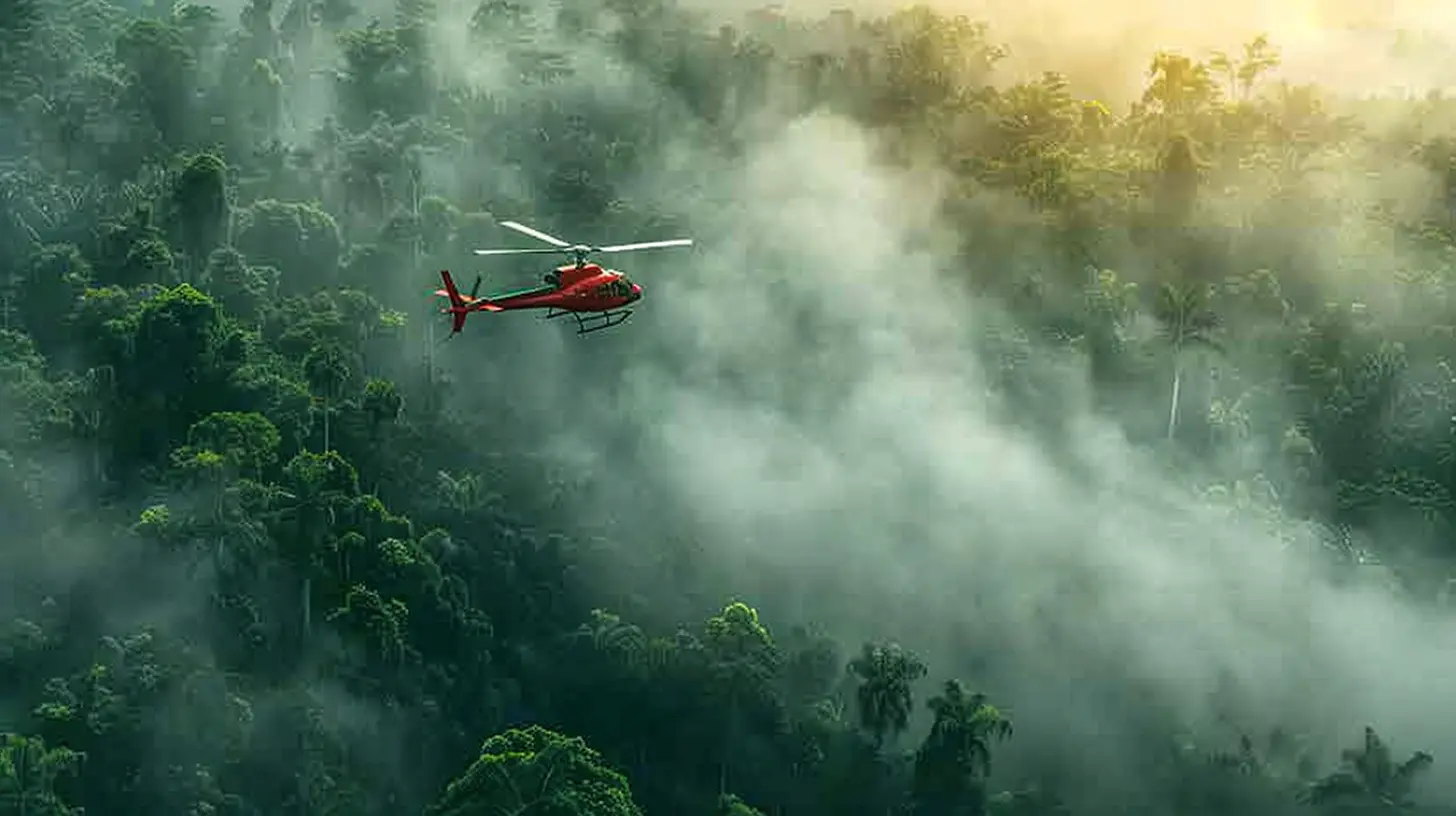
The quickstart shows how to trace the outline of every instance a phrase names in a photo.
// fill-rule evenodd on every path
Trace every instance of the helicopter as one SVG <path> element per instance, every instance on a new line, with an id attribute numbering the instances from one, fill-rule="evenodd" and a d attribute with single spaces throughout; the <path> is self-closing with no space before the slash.
<path id="1" fill-rule="evenodd" d="M 571 315 L 577 323 L 579 336 L 622 324 L 633 312 L 626 306 L 641 299 L 644 290 L 621 272 L 604 268 L 587 260 L 587 255 L 693 245 L 692 239 L 675 239 L 632 243 L 601 247 L 570 243 L 514 221 L 504 221 L 500 225 L 552 245 L 548 248 L 501 249 L 477 249 L 474 254 L 485 256 L 534 254 L 566 254 L 572 256 L 574 263 L 556 268 L 544 277 L 545 285 L 481 297 L 478 293 L 482 277 L 477 278 L 468 296 L 460 292 L 448 270 L 440 270 L 444 288 L 435 291 L 434 295 L 448 299 L 449 305 L 440 313 L 452 315 L 451 337 L 460 332 L 470 312 L 496 312 L 530 309 L 547 309 L 544 320 Z"/>

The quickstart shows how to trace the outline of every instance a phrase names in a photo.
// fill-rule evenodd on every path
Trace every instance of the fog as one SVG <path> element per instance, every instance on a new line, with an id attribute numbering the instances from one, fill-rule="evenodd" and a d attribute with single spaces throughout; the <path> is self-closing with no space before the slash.
<path id="1" fill-rule="evenodd" d="M 1275 4 L 1252 0 L 1191 4 L 1162 0 L 1113 0 L 1095 5 L 1061 0 L 931 0 L 922 5 L 987 22 L 1010 51 L 1005 73 L 1013 77 L 1035 77 L 1048 70 L 1066 72 L 1082 93 L 1122 103 L 1141 91 L 1150 55 L 1159 50 L 1178 50 L 1199 56 L 1217 50 L 1236 55 L 1241 44 L 1265 33 L 1285 52 L 1285 63 L 1276 75 L 1292 82 L 1314 82 L 1341 93 L 1361 94 L 1406 91 L 1418 94 L 1432 88 L 1450 88 L 1452 60 L 1449 44 L 1456 35 L 1456 10 L 1438 0 L 1409 0 L 1386 4 L 1347 0 L 1292 0 Z M 891 0 L 798 0 L 771 5 L 788 16 L 813 16 L 844 7 L 867 17 L 908 5 Z M 721 21 L 741 20 L 746 12 L 767 4 L 689 0 L 685 4 Z"/>
<path id="2" fill-rule="evenodd" d="M 1277 514 L 1236 514 L 1206 501 L 1194 486 L 1225 474 L 1131 444 L 1087 394 L 1085 361 L 1019 336 L 997 304 L 963 295 L 947 282 L 954 226 L 940 216 L 952 188 L 931 172 L 893 169 L 880 159 L 872 135 L 822 112 L 755 136 L 737 159 L 710 154 L 687 131 L 625 195 L 679 212 L 697 247 L 612 259 L 647 290 L 637 314 L 620 332 L 563 341 L 551 326 L 499 327 L 472 320 L 469 359 L 455 364 L 463 381 L 478 378 L 480 354 L 494 360 L 488 391 L 536 395 L 542 445 L 591 478 L 602 500 L 582 523 L 608 525 L 641 551 L 593 566 L 598 592 L 660 612 L 693 597 L 703 613 L 730 595 L 750 599 L 778 624 L 819 621 L 851 648 L 865 638 L 894 637 L 928 658 L 932 680 L 960 674 L 1012 711 L 1019 732 L 1007 754 L 1076 769 L 1102 795 L 1128 803 L 1149 792 L 1136 756 L 1150 722 L 1215 723 L 1263 734 L 1278 721 L 1313 730 L 1326 760 L 1372 722 L 1401 749 L 1456 753 L 1456 732 L 1430 715 L 1456 704 L 1456 631 L 1434 613 L 1399 599 L 1378 580 L 1338 584 L 1329 579 L 1319 531 Z M 1401 84 L 1416 91 L 1439 72 L 1427 65 L 1396 67 L 1378 33 L 1347 31 L 1337 11 L 1251 4 L 1118 3 L 1106 8 L 1049 2 L 937 4 L 989 20 L 992 39 L 1012 42 L 1011 66 L 1072 70 L 1074 85 L 1130 99 L 1157 48 L 1234 49 L 1265 32 L 1289 59 L 1280 76 L 1358 94 Z M 1010 336 L 1043 386 L 1057 432 L 1038 430 L 1000 402 L 976 345 L 990 335 Z M 969 264 L 1051 265 L 1051 241 L 1016 204 L 986 196 L 978 231 L 1021 231 L 1018 258 L 972 257 Z M 690 538 L 694 575 L 675 588 L 663 586 L 660 539 Z M 577 235 L 569 223 L 537 223 L 527 214 L 499 212 L 575 241 L 651 240 L 676 234 Z M 1425 25 L 1444 34 L 1453 20 L 1430 12 L 1363 22 L 1368 28 Z M 1339 254 L 1292 230 L 1290 237 L 1338 283 Z M 1166 413 L 1165 390 L 1127 397 Z M 1331 166 L 1326 178 L 1364 177 L 1363 169 Z M 462 397 L 459 410 L 479 410 L 483 396 Z M 739 11 L 711 4 L 720 22 Z M 532 333 L 523 361 L 518 331 Z"/>
<path id="3" fill-rule="evenodd" d="M 1272 530 L 1223 515 L 1187 489 L 1195 476 L 1129 444 L 1085 397 L 1080 365 L 1033 346 L 1030 363 L 1062 379 L 1054 398 L 1071 445 L 1059 450 L 1000 410 L 969 346 L 997 309 L 947 292 L 924 241 L 937 187 L 877 167 L 863 135 L 828 117 L 803 120 L 755 149 L 740 168 L 711 173 L 740 206 L 692 214 L 701 243 L 689 266 L 666 267 L 649 285 L 632 357 L 624 359 L 609 410 L 587 421 L 575 445 L 589 448 L 602 423 L 631 425 L 642 442 L 630 460 L 600 460 L 598 474 L 606 484 L 642 479 L 652 485 L 651 499 L 632 510 L 643 524 L 663 504 L 688 516 L 722 588 L 759 600 L 775 614 L 829 623 L 846 641 L 893 636 L 927 656 L 937 675 L 973 669 L 976 684 L 1018 712 L 1022 737 L 1012 751 L 1060 743 L 1103 786 L 1134 767 L 1115 749 L 1088 756 L 1067 730 L 1110 744 L 1138 739 L 1132 719 L 1160 702 L 1191 721 L 1208 721 L 1217 697 L 1255 729 L 1277 720 L 1339 729 L 1320 738 L 1347 742 L 1366 721 L 1381 723 L 1400 744 L 1456 749 L 1450 728 L 1428 717 L 1456 701 L 1456 631 L 1373 586 L 1336 588 L 1321 577 L 1315 533 L 1287 520 Z M 653 345 L 699 362 L 676 367 L 654 361 Z"/>
<path id="4" fill-rule="evenodd" d="M 604 531 L 621 544 L 602 559 L 586 554 L 582 579 L 600 599 L 660 626 L 701 618 L 738 596 L 759 607 L 776 633 L 803 622 L 823 625 L 850 651 L 867 639 L 895 638 L 924 657 L 932 670 L 919 695 L 955 675 L 1011 712 L 1018 734 L 1005 749 L 1010 776 L 1037 766 L 1118 803 L 1160 796 L 1142 777 L 1148 729 L 1225 722 L 1228 741 L 1281 724 L 1312 731 L 1327 761 L 1373 723 L 1403 757 L 1416 748 L 1456 757 L 1456 731 L 1432 713 L 1456 708 L 1456 634 L 1448 615 L 1400 598 L 1380 579 L 1335 581 L 1321 531 L 1270 508 L 1244 513 L 1208 499 L 1199 486 L 1281 468 L 1261 450 L 1195 463 L 1129 440 L 1123 426 L 1094 405 L 1084 357 L 1046 346 L 1017 327 L 1001 304 L 957 287 L 958 271 L 1009 275 L 1058 264 L 1053 236 L 1013 199 L 956 186 L 930 168 L 891 166 L 873 133 L 820 111 L 786 122 L 750 117 L 735 155 L 713 150 L 686 117 L 648 171 L 617 186 L 625 199 L 672 216 L 660 233 L 595 235 L 536 212 L 493 212 L 574 241 L 602 243 L 693 236 L 696 247 L 612 258 L 647 294 L 626 326 L 578 340 L 565 322 L 538 323 L 530 314 L 472 315 L 463 337 L 430 352 L 455 383 L 449 410 L 494 423 L 589 483 L 589 499 L 564 520 L 582 531 Z M 1397 87 L 1422 94 L 1446 76 L 1440 49 L 1393 55 L 1389 33 L 1405 27 L 1456 38 L 1456 7 L 1410 1 L 1386 15 L 1357 16 L 1353 3 L 1220 3 L 938 0 L 930 5 L 980 18 L 1012 49 L 1003 78 L 1065 69 L 1078 90 L 1122 105 L 1137 96 L 1154 50 L 1234 50 L 1262 32 L 1286 55 L 1277 76 L 1355 95 Z M 563 100 L 672 122 L 678 109 L 590 43 L 567 42 L 578 76 L 556 92 L 523 87 L 503 64 L 474 52 L 461 33 L 473 3 L 443 3 L 433 51 L 441 73 L 496 94 L 560 93 Z M 1348 283 L 1343 255 L 1367 251 L 1382 270 L 1399 261 L 1350 221 L 1337 246 L 1293 229 L 1288 240 L 1324 285 L 1380 295 L 1379 277 Z M 431 159 L 430 191 L 466 200 L 483 186 L 520 187 L 511 170 Z M 1322 172 L 1354 201 L 1425 195 L 1425 184 L 1364 183 L 1367 168 L 1332 164 Z M 456 259 L 459 281 L 481 271 L 492 288 L 540 279 L 538 264 Z M 289 99 L 293 139 L 332 114 L 332 97 L 315 89 Z M 1041 393 L 1032 407 L 1005 401 L 992 348 L 999 349 Z M 138 613 L 179 628 L 202 600 L 187 592 Z M 1014 241 L 1015 253 L 958 254 L 959 232 L 968 229 Z M 1165 382 L 1122 397 L 1158 422 L 1168 409 Z M 418 305 L 435 281 L 401 278 L 389 297 Z M 702 1 L 709 25 L 742 18 L 744 4 Z M 1204 213 L 1207 223 L 1259 207 L 1249 194 Z M 78 537 L 65 563 L 79 573 L 89 568 L 88 541 Z M 1131 251 L 1105 264 L 1130 270 L 1151 260 Z M 1430 790 L 1456 797 L 1456 777 L 1435 775 Z M 977 213 L 975 223 L 952 223 L 946 206 Z M 827 4 L 787 3 L 789 13 L 819 14 Z M 884 12 L 889 0 L 862 0 L 858 13 Z M 530 243 L 501 229 L 497 247 Z M 420 305 L 410 319 L 436 316 Z"/>
<path id="5" fill-rule="evenodd" d="M 1285 52 L 1285 64 L 1277 75 L 1293 82 L 1313 82 L 1342 93 L 1362 94 L 1404 89 L 1419 93 L 1433 87 L 1449 87 L 1452 63 L 1446 43 L 1456 34 L 1456 15 L 1450 5 L 1426 0 L 1386 4 L 1304 0 L 1274 4 L 1248 0 L 1190 5 L 1157 0 L 1122 0 L 1093 7 L 1054 0 L 947 0 L 942 6 L 992 23 L 1019 58 L 1011 64 L 1024 71 L 1059 70 L 1080 74 L 1083 81 L 1099 84 L 1108 95 L 1121 96 L 1145 76 L 1147 56 L 1159 49 L 1176 49 L 1197 55 L 1217 49 L 1236 54 L 1240 44 L 1264 32 Z"/>

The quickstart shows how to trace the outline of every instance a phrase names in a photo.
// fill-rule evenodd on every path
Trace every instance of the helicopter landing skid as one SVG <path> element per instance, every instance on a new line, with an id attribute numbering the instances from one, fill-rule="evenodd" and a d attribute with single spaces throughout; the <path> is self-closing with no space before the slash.
<path id="1" fill-rule="evenodd" d="M 578 327 L 577 335 L 585 335 L 616 326 L 626 321 L 632 314 L 632 310 L 628 309 L 624 310 L 583 313 L 566 310 L 548 309 L 547 314 L 543 316 L 543 320 L 558 318 L 570 315 L 576 320 Z"/>

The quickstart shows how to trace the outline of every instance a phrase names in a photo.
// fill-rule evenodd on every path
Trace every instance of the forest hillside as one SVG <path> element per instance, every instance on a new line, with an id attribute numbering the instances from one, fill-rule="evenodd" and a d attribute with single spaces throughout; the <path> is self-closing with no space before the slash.
<path id="1" fill-rule="evenodd" d="M 464 816 L 1219 815 L 1456 813 L 1456 626 L 1456 105 L 1436 91 L 1360 94 L 1289 78 L 1278 37 L 1252 34 L 1205 53 L 1150 46 L 1134 60 L 1135 89 L 1096 73 L 1100 50 L 1010 49 L 993 25 L 925 6 L 798 14 L 677 0 L 221 0 L 217 5 L 98 0 L 3 0 L 0 25 L 0 816 Z M 646 291 L 627 324 L 586 338 L 531 313 L 475 314 L 451 341 L 432 295 L 443 268 L 482 293 L 538 284 L 555 258 L 477 258 L 473 249 L 531 245 L 507 220 L 594 245 L 692 236 L 695 247 L 610 257 Z"/>

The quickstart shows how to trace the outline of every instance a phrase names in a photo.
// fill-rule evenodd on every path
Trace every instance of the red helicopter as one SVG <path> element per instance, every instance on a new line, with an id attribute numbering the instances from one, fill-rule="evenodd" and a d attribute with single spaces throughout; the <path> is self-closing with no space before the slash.
<path id="1" fill-rule="evenodd" d="M 578 334 L 582 335 L 619 325 L 633 313 L 626 306 L 641 299 L 644 290 L 619 271 L 606 269 L 587 260 L 588 253 L 612 253 L 664 247 L 692 246 L 692 239 L 676 239 L 598 247 L 572 244 L 513 221 L 505 221 L 500 225 L 550 244 L 552 248 L 474 250 L 477 255 L 551 254 L 562 253 L 574 256 L 574 264 L 560 267 L 545 276 L 546 285 L 482 297 L 477 296 L 482 279 L 478 276 L 469 296 L 460 293 L 447 269 L 440 272 L 445 287 L 434 294 L 446 298 L 450 306 L 439 311 L 452 316 L 451 337 L 460 332 L 469 313 L 532 309 L 548 309 L 543 319 L 572 315 L 578 324 Z"/>

